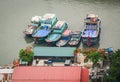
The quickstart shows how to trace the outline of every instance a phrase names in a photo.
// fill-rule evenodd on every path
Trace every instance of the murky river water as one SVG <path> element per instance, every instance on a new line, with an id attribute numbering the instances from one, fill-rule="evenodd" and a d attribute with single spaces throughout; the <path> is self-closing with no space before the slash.
<path id="1" fill-rule="evenodd" d="M 46 13 L 55 13 L 57 16 L 59 20 L 63 20 L 67 21 L 70 29 L 74 31 L 75 30 L 82 30 L 83 28 L 83 21 L 87 13 L 94 13 L 99 15 L 102 21 L 102 29 L 100 39 L 101 37 L 100 43 L 98 47 L 103 48 L 110 47 L 114 47 L 112 48 L 116 49 L 120 48 L 120 0 L 0 0 L 0 65 L 4 65 L 14 61 L 12 60 L 18 58 L 18 53 L 20 49 L 24 48 L 29 45 L 33 45 L 33 41 L 32 43 L 31 40 L 27 39 L 24 38 L 23 30 L 25 29 L 30 22 L 32 16 L 38 15 L 42 15 L 41 16 Z M 82 48 L 82 44 L 80 47 Z"/>

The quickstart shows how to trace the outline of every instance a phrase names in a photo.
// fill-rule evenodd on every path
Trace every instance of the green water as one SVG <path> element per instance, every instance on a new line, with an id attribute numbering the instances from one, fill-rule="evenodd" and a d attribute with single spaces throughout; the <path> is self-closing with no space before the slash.
<path id="1" fill-rule="evenodd" d="M 96 47 L 100 48 L 112 47 L 115 49 L 116 49 L 120 48 L 120 28 L 119 23 L 120 25 L 120 18 L 119 20 L 120 14 L 120 1 L 118 0 L 0 0 L 0 65 L 5 65 L 11 63 L 13 60 L 14 59 L 18 58 L 18 51 L 22 48 L 24 48 L 29 45 L 33 45 L 33 43 L 31 39 L 28 39 L 24 38 L 23 30 L 28 27 L 26 26 L 29 24 L 30 24 L 31 17 L 37 15 L 41 15 L 41 16 L 46 13 L 55 13 L 57 16 L 59 20 L 63 20 L 67 21 L 69 28 L 74 31 L 77 30 L 82 30 L 83 28 L 83 21 L 87 13 L 94 13 L 99 15 L 102 21 L 102 29 L 100 38 L 101 38 L 99 46 Z M 83 46 L 81 45 L 80 47 L 82 48 Z"/>

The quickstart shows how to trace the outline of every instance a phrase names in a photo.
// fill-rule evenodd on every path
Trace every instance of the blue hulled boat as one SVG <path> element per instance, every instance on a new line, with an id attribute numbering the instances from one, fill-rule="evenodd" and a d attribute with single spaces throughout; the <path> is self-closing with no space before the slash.
<path id="1" fill-rule="evenodd" d="M 81 34 L 82 38 L 82 43 L 88 46 L 90 46 L 96 44 L 99 40 L 99 39 L 101 28 L 100 29 L 101 21 L 98 17 L 98 15 L 92 14 L 88 14 L 86 18 L 85 19 L 84 24 L 85 22 L 85 27 L 82 32 L 82 36 Z"/>
<path id="2" fill-rule="evenodd" d="M 34 37 L 35 41 L 36 42 L 40 43 L 40 42 L 44 41 L 45 38 L 52 32 L 52 28 L 55 24 L 57 22 L 57 18 L 55 14 L 45 14 L 41 20 L 40 21 L 41 25 L 32 36 Z"/>

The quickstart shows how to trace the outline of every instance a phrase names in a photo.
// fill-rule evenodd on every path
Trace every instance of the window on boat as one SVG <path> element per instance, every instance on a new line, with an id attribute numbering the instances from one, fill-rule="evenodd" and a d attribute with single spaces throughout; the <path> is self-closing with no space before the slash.
<path id="1" fill-rule="evenodd" d="M 95 23 L 93 24 L 88 24 L 86 25 L 86 29 L 85 30 L 93 29 L 94 31 L 97 27 L 97 24 Z"/>

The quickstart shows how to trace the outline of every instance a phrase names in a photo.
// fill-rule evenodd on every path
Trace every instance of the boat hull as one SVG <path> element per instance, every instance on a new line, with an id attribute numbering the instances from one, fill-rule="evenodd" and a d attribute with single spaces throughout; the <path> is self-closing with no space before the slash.
<path id="1" fill-rule="evenodd" d="M 69 41 L 71 37 L 70 34 L 71 34 L 71 30 L 67 29 L 62 33 L 62 37 L 56 44 L 56 46 L 61 47 L 66 46 Z"/>
<path id="2" fill-rule="evenodd" d="M 80 45 L 81 39 L 81 33 L 83 32 L 79 31 L 76 31 L 72 33 L 71 38 L 71 39 L 68 44 L 69 44 L 69 46 L 79 47 L 78 46 Z"/>
<path id="3" fill-rule="evenodd" d="M 28 28 L 23 31 L 23 32 L 26 36 L 30 36 L 31 37 L 33 33 L 37 30 L 38 27 L 37 23 L 36 26 L 32 24 L 33 25 L 28 25 Z"/>
<path id="4" fill-rule="evenodd" d="M 70 39 L 69 37 L 67 40 L 63 39 L 59 40 L 56 44 L 56 46 L 61 47 L 62 47 L 66 46 Z"/>
<path id="5" fill-rule="evenodd" d="M 89 46 L 96 45 L 99 41 L 101 30 L 101 21 L 98 17 L 97 15 L 91 14 L 92 15 L 88 15 L 88 18 L 87 16 L 84 22 L 85 23 L 85 27 L 82 32 L 82 43 L 85 45 Z"/>
<path id="6" fill-rule="evenodd" d="M 88 46 L 92 46 L 98 43 L 99 41 L 99 37 L 93 38 L 89 38 L 89 40 L 86 36 L 86 38 L 82 38 L 82 42 L 83 44 Z"/>
<path id="7" fill-rule="evenodd" d="M 62 35 L 60 34 L 50 34 L 45 40 L 48 44 L 53 44 L 54 46 L 59 39 L 60 41 L 60 39 Z"/>

